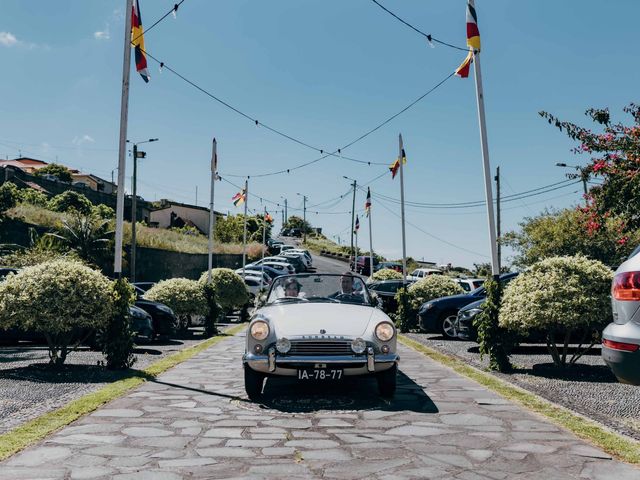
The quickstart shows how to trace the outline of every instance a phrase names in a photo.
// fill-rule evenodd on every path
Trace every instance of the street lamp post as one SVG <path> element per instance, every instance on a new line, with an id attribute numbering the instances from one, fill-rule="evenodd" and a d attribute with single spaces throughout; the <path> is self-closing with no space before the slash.
<path id="1" fill-rule="evenodd" d="M 353 196 L 351 216 L 351 236 L 350 253 L 350 257 L 353 253 L 354 247 L 354 234 L 355 212 L 355 200 L 357 184 L 357 180 L 350 178 L 344 175 L 343 178 L 354 182 L 351 184 L 353 188 Z M 355 270 L 357 258 L 354 257 L 354 268 Z M 350 266 L 351 264 L 351 257 L 350 259 Z"/>
<path id="2" fill-rule="evenodd" d="M 133 166 L 132 189 L 132 208 L 131 231 L 131 256 L 130 275 L 131 283 L 136 282 L 136 232 L 137 210 L 137 158 L 146 158 L 146 152 L 138 151 L 137 146 L 141 144 L 159 141 L 155 138 L 140 142 L 133 143 Z"/>
<path id="3" fill-rule="evenodd" d="M 303 197 L 303 229 L 302 227 L 303 233 L 303 244 L 306 243 L 306 206 L 307 196 L 306 196 L 299 193 L 296 194 Z"/>
<path id="4" fill-rule="evenodd" d="M 585 168 L 583 167 L 572 165 L 568 165 L 565 163 L 560 162 L 555 164 L 557 165 L 555 166 L 567 168 L 572 168 L 578 171 L 580 174 L 565 174 L 569 178 L 581 178 L 583 185 L 584 195 L 588 194 L 587 182 L 588 178 L 588 174 Z"/>

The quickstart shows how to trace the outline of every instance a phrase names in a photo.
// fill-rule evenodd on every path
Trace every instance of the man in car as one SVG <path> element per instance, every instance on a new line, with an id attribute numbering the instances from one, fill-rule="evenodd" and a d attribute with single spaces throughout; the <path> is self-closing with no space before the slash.
<path id="1" fill-rule="evenodd" d="M 348 302 L 363 303 L 364 301 L 364 297 L 361 291 L 355 289 L 356 282 L 361 287 L 362 281 L 356 277 L 351 272 L 347 272 L 341 276 L 340 283 L 340 289 L 329 297 Z"/>

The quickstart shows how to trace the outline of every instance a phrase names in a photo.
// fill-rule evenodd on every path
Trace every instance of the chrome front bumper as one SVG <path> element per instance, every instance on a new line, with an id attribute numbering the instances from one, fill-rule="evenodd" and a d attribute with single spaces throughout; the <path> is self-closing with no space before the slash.
<path id="1" fill-rule="evenodd" d="M 304 368 L 330 368 L 338 366 L 343 369 L 345 376 L 363 375 L 381 372 L 389 369 L 399 362 L 400 358 L 396 353 L 382 354 L 374 354 L 373 348 L 368 347 L 366 354 L 361 355 L 311 356 L 278 355 L 275 348 L 271 347 L 266 354 L 244 353 L 242 362 L 256 371 L 272 375 L 291 376 L 296 376 L 299 369 Z"/>

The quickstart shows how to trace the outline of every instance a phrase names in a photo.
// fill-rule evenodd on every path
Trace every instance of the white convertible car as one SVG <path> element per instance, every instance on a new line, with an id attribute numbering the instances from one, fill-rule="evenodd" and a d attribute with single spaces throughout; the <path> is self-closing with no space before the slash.
<path id="1" fill-rule="evenodd" d="M 397 367 L 399 360 L 396 350 L 397 333 L 393 323 L 371 298 L 363 281 L 355 275 L 309 274 L 278 276 L 272 284 L 263 307 L 257 310 L 251 319 L 246 337 L 246 349 L 243 356 L 245 388 L 250 399 L 257 399 L 261 396 L 265 378 L 281 376 L 295 377 L 302 382 L 329 382 L 352 376 L 375 375 L 381 396 L 393 396 L 396 388 Z"/>

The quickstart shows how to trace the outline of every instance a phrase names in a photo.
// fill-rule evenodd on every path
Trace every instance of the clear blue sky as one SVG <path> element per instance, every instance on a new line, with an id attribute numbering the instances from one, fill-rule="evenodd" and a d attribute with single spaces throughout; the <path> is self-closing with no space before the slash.
<path id="1" fill-rule="evenodd" d="M 369 0 L 327 1 L 185 0 L 175 20 L 169 17 L 145 36 L 147 50 L 185 76 L 255 118 L 327 151 L 346 144 L 420 96 L 458 66 L 465 53 L 440 46 L 431 49 L 422 37 L 390 17 Z M 482 62 L 492 169 L 500 165 L 504 196 L 563 180 L 564 171 L 555 162 L 585 162 L 569 153 L 573 143 L 537 115 L 543 109 L 570 120 L 586 121 L 583 112 L 590 106 L 609 107 L 617 118 L 624 118 L 620 108 L 637 98 L 640 74 L 636 43 L 640 3 L 634 0 L 600 1 L 476 1 L 483 47 Z M 62 163 L 109 179 L 117 158 L 125 1 L 74 0 L 66 2 L 3 0 L 0 21 L 0 156 L 12 158 L 21 154 Z M 151 83 L 145 84 L 132 68 L 128 138 L 137 141 L 157 136 L 161 142 L 143 146 L 149 155 L 139 167 L 139 192 L 148 200 L 167 198 L 194 203 L 197 185 L 199 205 L 208 203 L 208 172 L 212 136 L 219 140 L 220 175 L 239 184 L 243 181 L 227 174 L 253 175 L 291 166 L 317 158 L 318 154 L 270 133 L 216 103 L 150 60 Z M 390 163 L 397 154 L 397 134 L 402 131 L 408 158 L 405 174 L 407 201 L 447 204 L 484 199 L 474 80 L 453 78 L 413 108 L 344 153 L 358 159 Z M 460 210 L 410 209 L 406 218 L 423 230 L 455 245 L 443 243 L 407 225 L 408 254 L 417 258 L 468 266 L 489 259 L 485 208 Z M 307 194 L 311 206 L 338 196 L 350 189 L 344 175 L 366 182 L 382 173 L 387 167 L 362 165 L 333 157 L 291 174 L 252 180 L 249 191 L 276 201 L 286 195 L 293 214 L 303 203 L 297 193 Z M 383 4 L 436 38 L 461 46 L 465 41 L 465 0 L 380 0 Z M 581 185 L 503 205 L 503 232 L 547 207 L 567 207 L 580 200 Z M 373 199 L 374 249 L 390 257 L 401 256 L 400 220 Z M 349 242 L 350 215 L 311 212 L 346 212 L 351 208 L 349 195 L 342 202 L 311 208 L 307 218 L 326 232 Z M 174 0 L 141 0 L 143 25 L 149 26 L 172 7 Z M 386 176 L 370 184 L 374 193 L 399 198 L 399 181 Z M 216 210 L 236 212 L 230 200 L 236 189 L 222 182 L 216 190 Z M 368 245 L 368 222 L 361 218 L 361 245 Z M 363 208 L 365 193 L 358 192 L 356 208 Z M 384 206 L 399 213 L 399 206 L 388 202 Z M 251 197 L 251 208 L 261 208 L 260 202 Z"/>

